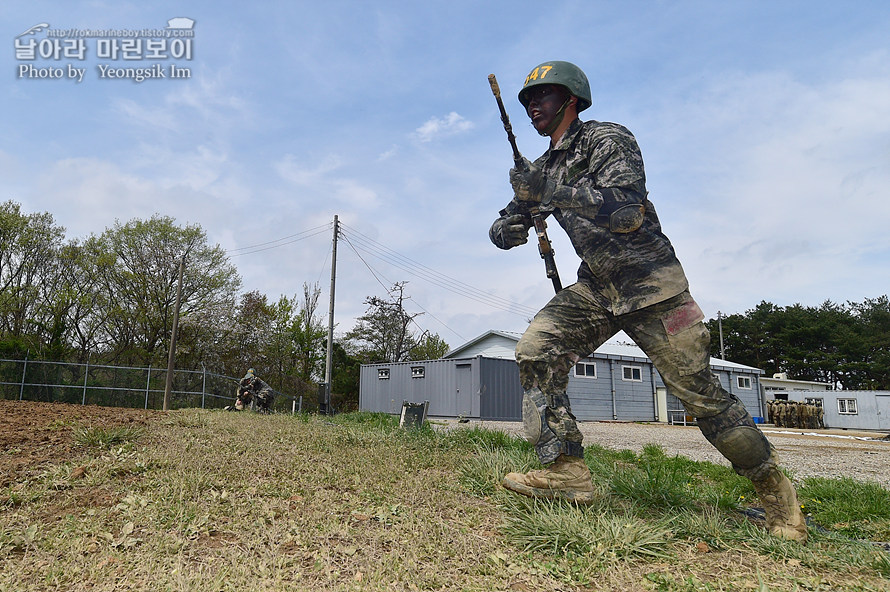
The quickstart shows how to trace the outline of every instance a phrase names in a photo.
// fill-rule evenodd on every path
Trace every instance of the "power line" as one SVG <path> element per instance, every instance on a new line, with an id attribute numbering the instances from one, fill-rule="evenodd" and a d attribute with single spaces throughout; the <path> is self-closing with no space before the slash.
<path id="1" fill-rule="evenodd" d="M 391 294 L 390 288 L 381 281 L 377 274 L 372 267 L 368 264 L 355 247 L 346 235 L 342 235 L 347 244 L 351 247 L 353 251 L 362 263 L 367 267 L 369 271 L 378 283 L 383 287 L 386 292 Z M 384 277 L 387 281 L 387 283 L 392 283 Z"/>
<path id="2" fill-rule="evenodd" d="M 466 341 L 466 338 L 464 337 L 445 323 L 434 315 L 428 311 L 416 302 L 412 300 L 412 303 L 438 322 L 444 327 L 453 333 L 462 340 Z M 414 323 L 419 329 L 424 330 L 412 317 L 411 322 Z"/>
<path id="3" fill-rule="evenodd" d="M 259 247 L 272 244 L 305 234 L 310 232 L 314 232 L 321 229 L 327 229 L 331 227 L 330 222 L 325 224 L 303 231 L 277 239 L 257 244 L 228 250 L 227 252 L 238 251 Z"/>
<path id="4" fill-rule="evenodd" d="M 308 238 L 310 238 L 329 231 L 331 224 L 326 224 L 317 227 L 270 241 L 253 245 L 228 250 L 225 252 L 231 254 L 232 257 L 256 253 L 292 244 Z M 244 251 L 237 254 L 236 251 Z"/>
<path id="5" fill-rule="evenodd" d="M 368 269 L 372 275 L 388 294 L 392 295 L 392 290 L 380 280 L 380 277 L 386 278 L 374 270 L 361 255 L 345 234 L 343 238 L 357 256 Z M 417 303 L 412 300 L 415 305 L 447 329 L 456 335 L 460 339 L 465 340 L 464 337 L 441 320 Z M 410 321 L 422 331 L 425 330 L 412 317 Z M 388 279 L 387 283 L 392 283 Z"/>
<path id="6" fill-rule="evenodd" d="M 377 242 L 356 230 L 341 223 L 350 234 L 344 234 L 344 238 L 351 239 L 350 244 L 355 248 L 360 249 L 367 254 L 405 271 L 412 275 L 451 292 L 497 309 L 526 317 L 533 316 L 537 311 L 529 307 L 524 306 L 481 290 L 454 278 L 436 271 Z"/>
<path id="7" fill-rule="evenodd" d="M 340 221 L 340 234 L 381 286 L 388 292 L 389 288 L 381 281 L 381 277 L 390 283 L 379 271 L 375 271 L 359 251 L 404 271 L 417 278 L 455 294 L 492 308 L 527 318 L 534 316 L 537 310 L 482 290 L 430 268 L 379 243 Z M 328 232 L 331 228 L 331 222 L 307 230 L 262 243 L 227 250 L 226 253 L 233 257 L 253 254 L 289 245 Z"/>
<path id="8" fill-rule="evenodd" d="M 504 309 L 510 309 L 520 307 L 511 301 L 489 294 L 449 276 L 440 273 L 416 261 L 396 252 L 353 229 L 349 229 L 354 233 L 353 240 L 356 246 L 368 254 L 438 286 L 467 297 L 482 301 L 486 304 Z"/>
<path id="9" fill-rule="evenodd" d="M 320 283 L 321 277 L 326 268 L 328 263 L 330 259 L 330 252 L 326 252 L 325 258 L 320 267 L 320 270 L 316 280 L 316 284 Z"/>

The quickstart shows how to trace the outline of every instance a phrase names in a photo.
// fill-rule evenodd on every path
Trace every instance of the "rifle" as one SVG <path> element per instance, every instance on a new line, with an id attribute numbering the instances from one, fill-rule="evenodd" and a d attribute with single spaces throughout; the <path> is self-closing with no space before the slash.
<path id="1" fill-rule="evenodd" d="M 555 262 L 553 248 L 546 231 L 547 225 L 538 207 L 529 207 L 529 214 L 534 225 L 538 241 L 538 248 L 541 258 L 545 261 L 546 276 L 550 278 L 557 293 L 562 289 L 562 285 Z M 496 99 L 504 127 L 513 152 L 514 162 L 517 169 L 521 171 L 527 171 L 525 161 L 518 149 L 515 136 L 501 97 L 499 86 L 494 74 L 490 74 L 488 78 L 491 89 Z"/>

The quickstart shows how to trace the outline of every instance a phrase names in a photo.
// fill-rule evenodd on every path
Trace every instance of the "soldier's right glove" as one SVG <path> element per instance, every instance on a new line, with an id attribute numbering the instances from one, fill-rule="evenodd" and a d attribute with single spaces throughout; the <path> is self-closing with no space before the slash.
<path id="1" fill-rule="evenodd" d="M 492 224 L 489 234 L 492 243 L 502 249 L 509 249 L 528 242 L 528 235 L 531 224 L 528 218 L 522 214 L 516 214 L 505 217 L 500 217 Z"/>
<path id="2" fill-rule="evenodd" d="M 520 170 L 515 167 L 510 170 L 509 177 L 517 200 L 532 203 L 538 203 L 548 206 L 559 188 L 555 182 L 542 172 L 539 166 L 532 164 L 528 164 L 526 170 Z"/>

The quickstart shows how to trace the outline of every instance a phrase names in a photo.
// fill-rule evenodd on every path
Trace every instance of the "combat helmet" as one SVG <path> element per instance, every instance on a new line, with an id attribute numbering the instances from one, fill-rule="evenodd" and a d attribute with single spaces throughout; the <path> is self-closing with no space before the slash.
<path id="1" fill-rule="evenodd" d="M 577 113 L 591 106 L 592 100 L 589 82 L 583 71 L 577 66 L 569 62 L 561 61 L 548 61 L 538 65 L 528 74 L 518 95 L 519 100 L 524 107 L 528 108 L 527 90 L 539 85 L 550 84 L 560 85 L 566 88 L 573 96 L 577 97 Z"/>

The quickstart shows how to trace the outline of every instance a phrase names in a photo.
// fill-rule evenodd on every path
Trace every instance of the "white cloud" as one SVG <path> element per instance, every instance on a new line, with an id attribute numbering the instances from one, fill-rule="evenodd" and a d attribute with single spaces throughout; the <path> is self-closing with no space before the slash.
<path id="1" fill-rule="evenodd" d="M 139 169 L 127 169 L 116 163 L 101 159 L 82 157 L 60 159 L 38 173 L 28 170 L 19 171 L 18 176 L 30 178 L 20 183 L 29 186 L 18 197 L 30 211 L 49 211 L 59 224 L 65 226 L 68 238 L 81 238 L 108 228 L 117 220 L 124 222 L 134 218 L 147 219 L 156 214 L 174 217 L 179 224 L 198 224 L 210 231 L 225 233 L 244 206 L 250 203 L 253 192 L 236 176 L 225 171 L 231 166 L 224 157 L 210 151 L 200 149 L 190 153 L 173 153 L 161 151 L 146 154 Z"/>
<path id="2" fill-rule="evenodd" d="M 244 117 L 249 116 L 249 109 L 245 100 L 228 88 L 227 79 L 231 79 L 231 73 L 223 69 L 211 77 L 205 74 L 198 76 L 194 84 L 184 85 L 171 92 L 165 97 L 165 101 L 168 105 L 175 106 L 180 105 L 188 107 L 199 113 L 204 118 L 210 120 L 217 116 L 221 110 L 233 111 Z"/>
<path id="3" fill-rule="evenodd" d="M 429 142 L 438 138 L 451 136 L 465 132 L 473 128 L 474 124 L 457 113 L 452 111 L 443 118 L 433 117 L 415 130 L 415 137 L 421 142 Z"/>
<path id="4" fill-rule="evenodd" d="M 67 228 L 69 238 L 82 237 L 113 225 L 116 220 L 126 221 L 134 217 L 149 218 L 156 212 L 165 212 L 163 191 L 156 183 L 123 171 L 115 164 L 92 158 L 68 158 L 56 162 L 49 169 L 42 172 L 27 201 L 31 202 L 36 210 L 45 210 L 51 212 L 58 222 Z"/>
<path id="5" fill-rule="evenodd" d="M 339 169 L 342 165 L 341 157 L 334 155 L 328 155 L 320 162 L 314 165 L 305 164 L 300 162 L 297 157 L 291 154 L 287 154 L 273 165 L 275 169 L 282 178 L 291 183 L 304 186 L 317 183 Z"/>
<path id="6" fill-rule="evenodd" d="M 374 207 L 378 202 L 378 196 L 375 190 L 343 174 L 344 163 L 338 155 L 329 155 L 316 164 L 303 164 L 293 154 L 288 154 L 273 165 L 278 174 L 286 181 L 301 188 L 303 194 L 314 196 L 328 205 L 336 205 L 364 210 Z"/>
<path id="7" fill-rule="evenodd" d="M 813 306 L 826 299 L 846 301 L 881 295 L 864 291 L 879 285 L 864 278 L 886 276 L 886 254 L 890 249 L 886 221 L 890 216 L 890 201 L 884 197 L 890 182 L 888 138 L 890 134 L 890 78 L 885 70 L 852 79 L 842 72 L 806 83 L 779 72 L 755 73 L 710 85 L 697 101 L 674 104 L 671 108 L 686 125 L 658 132 L 674 144 L 664 143 L 656 157 L 663 157 L 668 166 L 654 177 L 660 190 L 652 198 L 692 280 L 692 288 L 714 304 L 709 313 L 741 311 L 764 299 L 781 305 L 799 302 Z"/>
<path id="8" fill-rule="evenodd" d="M 115 108 L 124 118 L 128 124 L 142 126 L 149 129 L 156 130 L 179 131 L 178 114 L 165 106 L 149 106 L 137 102 L 131 99 L 119 99 L 116 103 Z"/>
<path id="9" fill-rule="evenodd" d="M 118 96 L 111 100 L 113 108 L 120 116 L 121 125 L 136 128 L 152 141 L 160 141 L 157 132 L 164 131 L 186 137 L 192 137 L 196 129 L 207 135 L 208 125 L 213 131 L 213 137 L 226 136 L 233 130 L 242 129 L 254 120 L 250 104 L 228 87 L 222 74 L 212 78 L 205 74 L 198 76 L 187 84 L 169 84 L 159 97 L 155 92 L 140 96 L 138 100 Z"/>
<path id="10" fill-rule="evenodd" d="M 382 153 L 378 156 L 377 161 L 380 162 L 386 161 L 390 159 L 395 156 L 398 152 L 399 148 L 397 145 L 393 145 L 391 148 Z"/>
<path id="11" fill-rule="evenodd" d="M 350 179 L 339 179 L 332 182 L 334 189 L 335 187 L 334 197 L 347 207 L 352 207 L 366 210 L 375 207 L 378 202 L 378 195 L 376 191 L 363 185 L 357 181 Z"/>

